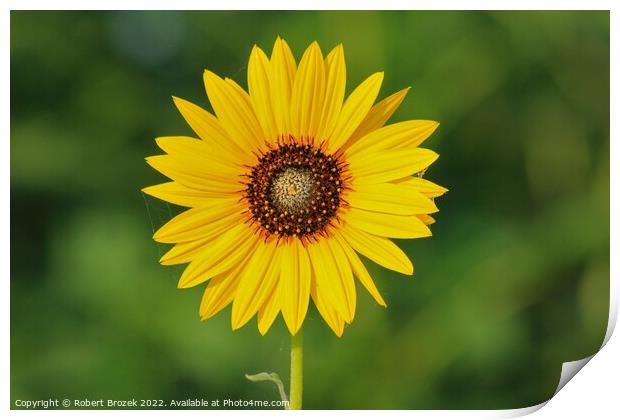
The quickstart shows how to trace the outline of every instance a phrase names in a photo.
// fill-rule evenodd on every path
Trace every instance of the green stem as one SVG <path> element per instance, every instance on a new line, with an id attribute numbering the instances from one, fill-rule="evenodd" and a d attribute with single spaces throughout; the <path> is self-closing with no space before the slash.
<path id="1" fill-rule="evenodd" d="M 301 329 L 291 339 L 291 367 L 290 378 L 289 409 L 294 410 L 300 410 L 302 407 L 303 373 L 303 337 Z"/>

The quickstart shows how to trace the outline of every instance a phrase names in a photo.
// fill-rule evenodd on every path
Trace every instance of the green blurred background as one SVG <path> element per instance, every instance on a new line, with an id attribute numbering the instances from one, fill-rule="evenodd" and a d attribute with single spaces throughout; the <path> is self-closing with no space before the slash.
<path id="1" fill-rule="evenodd" d="M 344 42 L 348 71 L 347 92 L 373 71 L 386 70 L 381 98 L 410 84 L 414 88 L 391 121 L 415 118 L 439 120 L 442 126 L 425 144 L 442 155 L 425 176 L 451 190 L 437 201 L 441 210 L 432 238 L 400 243 L 413 259 L 417 274 L 410 278 L 369 266 L 388 303 L 387 311 L 377 306 L 360 286 L 356 319 L 340 340 L 333 335 L 313 307 L 305 323 L 305 408 L 466 409 L 516 408 L 536 404 L 553 395 L 563 362 L 589 356 L 601 346 L 607 324 L 609 284 L 609 12 L 11 12 L 11 400 L 46 398 L 207 398 L 278 399 L 273 385 L 246 382 L 244 372 L 276 371 L 288 382 L 289 338 L 281 317 L 266 337 L 260 337 L 254 322 L 237 332 L 230 331 L 228 309 L 211 321 L 199 322 L 198 307 L 203 288 L 176 290 L 180 267 L 162 267 L 156 262 L 165 249 L 151 241 L 151 232 L 180 210 L 141 195 L 140 188 L 164 181 L 142 158 L 158 153 L 153 138 L 163 135 L 192 134 L 172 104 L 172 94 L 210 108 L 201 82 L 204 67 L 246 84 L 246 62 L 254 42 L 269 51 L 278 33 L 288 40 L 297 58 L 311 41 L 318 40 L 324 52 Z"/>

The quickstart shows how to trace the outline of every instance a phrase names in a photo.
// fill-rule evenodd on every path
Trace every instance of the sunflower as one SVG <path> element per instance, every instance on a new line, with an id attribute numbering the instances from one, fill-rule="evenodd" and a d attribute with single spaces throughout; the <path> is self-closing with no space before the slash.
<path id="1" fill-rule="evenodd" d="M 154 233 L 155 241 L 175 245 L 159 260 L 163 265 L 188 264 L 177 285 L 183 289 L 207 283 L 199 310 L 202 319 L 210 318 L 232 303 L 231 326 L 235 331 L 256 315 L 260 333 L 265 335 L 280 312 L 291 334 L 295 336 L 304 321 L 311 298 L 324 320 L 338 337 L 354 318 L 356 307 L 356 278 L 380 306 L 387 306 L 360 258 L 360 254 L 388 269 L 411 276 L 414 267 L 405 253 L 388 238 L 417 238 L 431 236 L 428 225 L 435 221 L 428 215 L 438 211 L 433 199 L 447 190 L 421 177 L 424 171 L 439 157 L 435 152 L 418 146 L 435 131 L 439 123 L 427 120 L 410 120 L 383 126 L 408 93 L 408 87 L 374 104 L 383 80 L 383 72 L 373 73 L 345 98 L 346 70 L 342 44 L 337 46 L 324 58 L 317 41 L 306 49 L 298 65 L 287 43 L 278 37 L 269 58 L 257 45 L 251 50 L 247 74 L 248 92 L 230 78 L 223 79 L 210 71 L 204 71 L 204 83 L 213 114 L 185 100 L 173 96 L 176 107 L 199 138 L 181 136 L 156 138 L 156 143 L 166 154 L 146 158 L 148 164 L 173 181 L 145 188 L 143 192 L 168 202 L 188 208 Z"/>

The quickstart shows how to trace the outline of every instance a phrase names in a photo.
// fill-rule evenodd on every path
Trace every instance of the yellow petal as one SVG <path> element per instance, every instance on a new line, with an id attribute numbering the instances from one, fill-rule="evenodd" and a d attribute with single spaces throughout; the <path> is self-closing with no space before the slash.
<path id="1" fill-rule="evenodd" d="M 417 216 L 421 221 L 427 225 L 430 225 L 435 223 L 436 222 L 434 218 L 431 216 L 426 214 L 422 214 Z"/>
<path id="2" fill-rule="evenodd" d="M 419 177 L 411 176 L 412 177 L 407 177 L 397 181 L 398 184 L 407 185 L 411 186 L 426 196 L 430 198 L 435 198 L 441 196 L 449 190 L 428 180 Z"/>
<path id="3" fill-rule="evenodd" d="M 431 232 L 425 224 L 417 217 L 413 215 L 399 215 L 380 213 L 354 208 L 350 208 L 346 214 L 346 221 L 354 227 L 374 235 L 393 238 L 417 238 L 430 236 Z"/>
<path id="4" fill-rule="evenodd" d="M 298 138 L 303 137 L 310 137 L 314 138 L 318 129 L 322 113 L 325 94 L 325 68 L 322 54 L 319 46 L 317 42 L 313 42 L 307 49 L 303 55 L 296 73 L 291 96 L 291 133 Z"/>
<path id="5" fill-rule="evenodd" d="M 233 302 L 232 311 L 231 324 L 233 331 L 245 325 L 264 303 L 267 298 L 272 292 L 278 281 L 280 272 L 279 267 L 279 261 L 274 261 L 274 257 L 276 253 L 276 241 L 272 241 L 265 243 L 261 241 L 256 250 L 248 262 L 244 266 L 240 274 L 239 285 Z"/>
<path id="6" fill-rule="evenodd" d="M 358 256 L 342 236 L 342 235 L 336 232 L 335 237 L 342 247 L 348 259 L 354 274 L 379 305 L 387 307 L 386 303 L 377 288 L 371 276 Z"/>
<path id="7" fill-rule="evenodd" d="M 230 159 L 222 159 L 218 152 L 214 150 L 205 142 L 188 137 L 176 136 L 155 138 L 157 145 L 168 154 L 186 162 L 190 162 L 201 169 L 210 174 L 216 174 L 228 178 L 235 177 L 244 172 L 244 170 L 236 160 Z"/>
<path id="8" fill-rule="evenodd" d="M 142 191 L 147 194 L 173 204 L 186 207 L 198 207 L 207 205 L 211 202 L 213 198 L 223 198 L 230 197 L 231 193 L 218 193 L 202 191 L 188 188 L 176 182 L 168 182 L 143 188 Z"/>
<path id="9" fill-rule="evenodd" d="M 328 239 L 322 239 L 317 242 L 307 246 L 308 253 L 310 257 L 313 269 L 314 277 L 319 293 L 325 300 L 325 305 L 335 310 L 342 318 L 346 322 L 350 322 L 353 317 L 349 303 L 346 292 L 344 288 L 339 267 L 327 243 Z"/>
<path id="10" fill-rule="evenodd" d="M 353 144 L 356 140 L 361 138 L 367 134 L 383 126 L 398 108 L 411 88 L 408 87 L 391 95 L 374 105 L 352 135 L 347 142 L 347 146 Z"/>
<path id="11" fill-rule="evenodd" d="M 288 135 L 290 132 L 290 106 L 291 94 L 296 71 L 296 63 L 288 44 L 282 39 L 278 37 L 275 42 L 271 57 L 270 86 L 271 93 L 272 107 L 278 131 L 278 135 Z"/>
<path id="12" fill-rule="evenodd" d="M 379 72 L 372 75 L 359 85 L 348 97 L 343 106 L 335 127 L 328 140 L 328 153 L 335 153 L 340 147 L 344 145 L 355 130 L 366 116 L 378 94 L 383 78 L 383 72 Z"/>
<path id="13" fill-rule="evenodd" d="M 311 267 L 309 258 L 306 250 L 295 237 L 289 243 L 282 245 L 283 253 L 281 264 L 280 279 L 279 284 L 280 288 L 281 308 L 284 319 L 291 334 L 294 335 L 298 332 L 306 316 L 310 295 L 311 273 Z"/>
<path id="14" fill-rule="evenodd" d="M 349 157 L 361 151 L 365 151 L 398 148 L 403 149 L 414 148 L 418 146 L 435 131 L 439 124 L 437 122 L 428 120 L 411 120 L 389 125 L 375 130 L 366 135 L 358 140 L 349 147 L 346 152 Z"/>
<path id="15" fill-rule="evenodd" d="M 376 236 L 355 228 L 348 224 L 342 224 L 341 229 L 342 235 L 349 245 L 358 252 L 380 265 L 394 271 L 409 275 L 413 274 L 413 265 L 405 253 L 390 240 Z"/>
<path id="16" fill-rule="evenodd" d="M 343 291 L 345 296 L 348 316 L 344 319 L 349 323 L 353 320 L 356 308 L 356 293 L 352 270 L 345 252 L 339 242 L 333 238 L 328 238 L 325 242 L 332 254 L 340 275 L 332 280 L 335 282 L 341 281 Z"/>
<path id="17" fill-rule="evenodd" d="M 246 93 L 231 81 L 226 81 L 207 69 L 204 73 L 204 82 L 209 100 L 218 118 L 218 120 L 229 136 L 234 141 L 245 151 L 250 153 L 258 148 L 263 141 L 263 137 L 262 130 L 257 120 Z"/>
<path id="18" fill-rule="evenodd" d="M 248 254 L 242 261 L 230 270 L 221 274 L 214 276 L 207 285 L 200 304 L 199 313 L 202 320 L 208 319 L 216 314 L 228 305 L 233 300 L 239 284 L 239 274 L 251 256 Z"/>
<path id="19" fill-rule="evenodd" d="M 326 90 L 321 122 L 317 131 L 316 142 L 318 144 L 330 137 L 341 111 L 343 102 L 346 84 L 346 67 L 343 47 L 341 43 L 329 53 L 325 60 L 326 74 Z"/>
<path id="20" fill-rule="evenodd" d="M 160 258 L 159 262 L 163 265 L 169 265 L 184 264 L 190 262 L 197 257 L 212 240 L 212 238 L 207 237 L 192 241 L 179 243 L 174 246 L 165 254 Z"/>
<path id="21" fill-rule="evenodd" d="M 265 135 L 265 139 L 269 142 L 275 142 L 277 139 L 278 129 L 275 122 L 270 93 L 269 70 L 270 65 L 269 60 L 263 51 L 259 47 L 254 46 L 251 53 L 248 66 L 248 87 L 251 101 L 253 108 Z"/>
<path id="22" fill-rule="evenodd" d="M 428 149 L 415 148 L 411 150 L 392 149 L 394 150 L 365 150 L 352 156 L 347 155 L 346 159 L 349 164 L 349 170 L 354 176 L 354 185 L 371 184 L 375 184 L 395 180 L 421 171 L 429 166 L 438 158 L 438 154 Z"/>
<path id="23" fill-rule="evenodd" d="M 153 236 L 156 241 L 164 243 L 173 243 L 190 241 L 207 237 L 215 237 L 232 226 L 241 223 L 243 216 L 243 209 L 236 198 L 230 199 L 213 199 L 211 205 L 187 210 L 176 216 L 159 229 Z"/>
<path id="24" fill-rule="evenodd" d="M 261 308 L 258 312 L 257 317 L 258 328 L 261 335 L 265 335 L 272 325 L 280 311 L 280 281 L 275 285 L 274 289 Z"/>
<path id="25" fill-rule="evenodd" d="M 209 143 L 192 137 L 184 136 L 163 136 L 155 139 L 156 143 L 162 150 L 169 154 L 186 154 L 197 153 L 201 155 L 208 155 L 213 153 L 213 147 Z"/>
<path id="26" fill-rule="evenodd" d="M 228 135 L 215 116 L 202 108 L 186 100 L 177 97 L 173 97 L 174 103 L 184 118 L 197 135 L 203 140 L 210 144 L 216 145 L 230 157 L 234 157 L 238 158 L 240 164 L 246 164 L 253 161 L 253 155 L 245 151 L 234 142 Z"/>
<path id="27" fill-rule="evenodd" d="M 311 296 L 320 314 L 327 324 L 339 338 L 342 336 L 344 328 L 344 322 L 343 320 L 331 304 L 326 301 L 325 293 L 328 291 L 323 287 L 317 289 L 316 274 L 313 274 L 313 281 L 311 285 Z"/>
<path id="28" fill-rule="evenodd" d="M 181 276 L 178 287 L 183 288 L 192 287 L 203 282 L 216 275 L 225 272 L 238 264 L 247 253 L 251 253 L 259 238 L 246 224 L 240 224 L 227 231 L 210 243 L 187 267 Z"/>
<path id="29" fill-rule="evenodd" d="M 265 148 L 263 147 L 267 144 L 266 140 L 266 136 L 259 123 L 254 110 L 251 99 L 248 93 L 235 81 L 227 77 L 224 80 L 238 95 L 243 101 L 244 106 L 244 110 L 249 110 L 255 118 L 252 124 L 256 130 L 257 142 L 256 144 L 260 150 Z"/>
<path id="30" fill-rule="evenodd" d="M 433 201 L 412 187 L 407 185 L 383 183 L 384 184 L 360 185 L 354 187 L 355 189 L 346 193 L 345 199 L 352 207 L 371 211 L 403 215 L 413 215 L 431 213 L 439 211 Z"/>
<path id="31" fill-rule="evenodd" d="M 189 188 L 212 193 L 233 193 L 241 189 L 241 185 L 236 177 L 227 176 L 226 174 L 221 174 L 211 170 L 193 159 L 177 156 L 163 155 L 147 157 L 146 162 L 152 167 L 169 178 Z"/>
<path id="32" fill-rule="evenodd" d="M 218 313 L 227 306 L 228 306 L 233 299 L 238 285 L 238 279 L 230 276 L 223 276 L 219 275 L 212 279 L 207 286 L 204 292 L 199 309 L 199 313 L 202 320 L 209 319 Z"/>

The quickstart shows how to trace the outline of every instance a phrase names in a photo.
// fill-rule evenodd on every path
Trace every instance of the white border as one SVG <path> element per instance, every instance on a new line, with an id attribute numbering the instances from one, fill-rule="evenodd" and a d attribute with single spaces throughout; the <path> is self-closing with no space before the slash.
<path id="1" fill-rule="evenodd" d="M 258 2 L 247 0 L 206 1 L 194 0 L 175 0 L 174 2 L 158 0 L 126 0 L 112 0 L 104 1 L 98 0 L 86 2 L 63 0 L 52 2 L 41 0 L 8 0 L 9 9 L 16 10 L 24 9 L 51 10 L 103 10 L 107 9 L 116 10 L 612 10 L 613 1 L 607 0 L 594 0 L 586 1 L 564 0 L 532 0 L 510 1 L 476 0 L 471 1 L 445 0 L 438 2 L 415 0 L 384 0 L 380 1 L 364 0 L 335 1 L 331 0 L 299 1 L 292 0 L 286 1 L 269 0 Z"/>
<path id="2" fill-rule="evenodd" d="M 505 1 L 443 1 L 440 6 L 434 2 L 384 0 L 380 2 L 364 0 L 352 2 L 336 2 L 332 0 L 319 0 L 312 2 L 294 2 L 262 1 L 258 4 L 240 0 L 228 0 L 224 2 L 213 2 L 189 0 L 177 0 L 173 2 L 153 1 L 127 1 L 117 0 L 81 2 L 60 0 L 53 2 L 39 1 L 7 1 L 9 8 L 3 15 L 1 29 L 5 63 L 2 69 L 2 123 L 5 133 L 10 133 L 10 83 L 9 71 L 10 31 L 10 9 L 28 9 L 51 10 L 51 5 L 55 9 L 115 9 L 200 10 L 207 8 L 214 10 L 262 10 L 281 9 L 288 10 L 347 9 L 351 7 L 362 10 L 403 10 L 407 9 L 426 10 L 568 10 L 611 10 L 611 45 L 618 47 L 618 7 L 614 8 L 611 1 L 593 0 L 586 2 L 537 0 Z M 546 419 L 559 417 L 565 419 L 581 419 L 586 415 L 596 418 L 609 418 L 618 413 L 617 385 L 620 372 L 620 342 L 612 336 L 618 313 L 618 269 L 615 263 L 618 259 L 618 225 L 611 219 L 611 277 L 609 325 L 602 350 L 589 360 L 566 363 L 563 367 L 562 377 L 554 398 L 537 406 L 514 410 L 480 411 L 397 411 L 343 412 L 338 414 L 361 416 L 389 415 L 398 418 L 428 418 L 432 419 L 457 418 L 479 419 L 516 417 L 535 412 L 533 418 Z M 10 207 L 6 201 L 2 208 L 2 232 L 5 239 L 0 257 L 0 265 L 4 267 L 6 282 L 2 315 L 5 343 L 2 347 L 2 391 L 5 396 L 5 409 L 10 407 L 10 373 L 9 354 L 10 320 L 9 267 Z M 250 414 L 258 418 L 269 418 L 292 415 L 302 417 L 321 415 L 323 411 L 286 412 L 282 411 L 222 411 L 206 413 L 202 411 L 174 411 L 172 415 L 203 419 L 205 415 L 221 418 L 235 418 Z M 52 418 L 82 418 L 85 413 L 81 411 L 25 411 L 11 410 L 9 415 L 21 418 L 31 418 L 43 415 Z M 2 164 L 2 198 L 9 202 L 10 180 L 10 142 L 5 139 L 3 143 Z M 617 122 L 612 117 L 611 126 L 610 157 L 612 162 L 618 162 L 619 151 Z M 165 411 L 122 411 L 123 415 L 147 416 L 156 419 L 168 419 L 172 413 Z M 618 86 L 612 78 L 610 112 L 612 116 L 617 115 Z M 618 72 L 618 53 L 611 47 L 611 75 Z M 620 169 L 619 165 L 611 165 L 611 186 L 617 185 Z M 107 418 L 114 413 L 103 411 L 88 411 L 88 417 Z M 619 214 L 618 201 L 614 194 L 610 194 L 611 214 Z M 567 382 L 584 366 L 578 380 Z"/>

